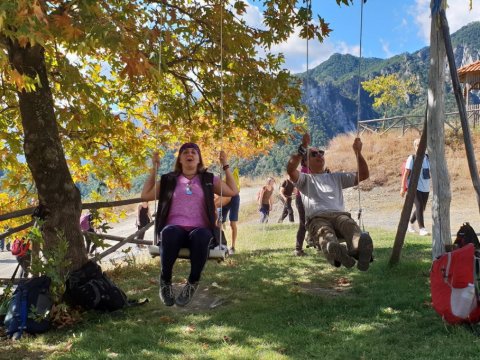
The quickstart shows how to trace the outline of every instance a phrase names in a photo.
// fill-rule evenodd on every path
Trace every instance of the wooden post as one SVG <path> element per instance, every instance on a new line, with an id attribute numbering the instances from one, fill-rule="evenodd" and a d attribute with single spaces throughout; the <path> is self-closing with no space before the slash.
<path id="1" fill-rule="evenodd" d="M 432 237 L 432 257 L 435 258 L 445 252 L 445 245 L 451 243 L 450 219 L 450 212 L 451 194 L 448 171 L 445 156 L 445 135 L 444 131 L 445 111 L 445 84 L 446 52 L 444 44 L 444 37 L 441 27 L 440 10 L 446 7 L 446 0 L 431 0 L 431 12 L 430 59 L 427 123 L 428 131 L 428 150 L 430 157 L 432 189 L 432 216 L 433 220 Z"/>
<path id="2" fill-rule="evenodd" d="M 415 196 L 422 166 L 427 144 L 427 110 L 425 116 L 424 126 L 415 158 L 410 178 L 410 182 L 401 215 L 395 238 L 391 256 L 388 264 L 391 266 L 398 264 L 403 246 L 409 220 L 412 210 Z"/>
<path id="3" fill-rule="evenodd" d="M 470 173 L 476 195 L 478 207 L 480 211 L 480 183 L 473 145 L 472 143 L 465 104 L 462 94 L 461 87 L 456 68 L 449 30 L 448 23 L 444 10 L 440 9 L 440 18 L 447 56 L 451 75 L 453 88 L 458 108 L 464 139 L 466 154 Z"/>

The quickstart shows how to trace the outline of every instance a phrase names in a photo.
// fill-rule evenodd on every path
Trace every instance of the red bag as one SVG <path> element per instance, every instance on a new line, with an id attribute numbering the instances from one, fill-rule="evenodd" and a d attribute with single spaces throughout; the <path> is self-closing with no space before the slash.
<path id="1" fill-rule="evenodd" d="M 467 323 L 474 323 L 480 321 L 480 308 L 478 303 L 476 287 L 477 276 L 475 270 L 475 262 L 477 261 L 473 244 L 469 244 L 461 248 L 445 254 L 434 260 L 430 275 L 432 306 L 439 315 L 450 324 Z"/>
<path id="2" fill-rule="evenodd" d="M 21 239 L 17 238 L 15 238 L 11 246 L 11 254 L 19 257 L 22 257 L 26 255 L 30 247 L 30 242 L 28 241 L 23 237 Z"/>

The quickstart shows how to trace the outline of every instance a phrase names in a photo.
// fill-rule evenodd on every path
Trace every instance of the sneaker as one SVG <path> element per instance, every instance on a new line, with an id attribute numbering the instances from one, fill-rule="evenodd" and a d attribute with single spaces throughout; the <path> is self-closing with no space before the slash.
<path id="1" fill-rule="evenodd" d="M 304 252 L 305 251 L 301 249 L 299 250 L 295 249 L 297 250 L 294 250 L 294 256 L 302 257 L 308 255 Z"/>
<path id="2" fill-rule="evenodd" d="M 183 288 L 181 292 L 176 299 L 175 302 L 177 306 L 186 306 L 192 299 L 199 285 L 198 282 L 192 284 L 188 282 L 187 283 Z"/>
<path id="3" fill-rule="evenodd" d="M 167 306 L 173 306 L 175 302 L 175 298 L 172 285 L 171 282 L 167 282 L 162 279 L 160 279 L 160 287 L 159 296 L 162 302 Z"/>
<path id="4" fill-rule="evenodd" d="M 327 250 L 328 254 L 332 256 L 334 260 L 339 262 L 347 268 L 350 268 L 354 266 L 356 262 L 354 258 L 348 255 L 348 253 L 346 247 L 341 245 L 341 244 L 334 242 L 329 242 L 327 245 Z"/>
<path id="5" fill-rule="evenodd" d="M 230 247 L 228 250 L 228 255 L 230 255 L 230 256 L 235 254 L 235 249 L 234 247 Z"/>
<path id="6" fill-rule="evenodd" d="M 362 233 L 359 240 L 358 249 L 358 259 L 357 268 L 361 271 L 367 271 L 369 267 L 370 262 L 372 261 L 373 245 L 373 241 L 368 233 Z"/>
<path id="7" fill-rule="evenodd" d="M 413 233 L 415 233 L 416 232 L 414 227 L 413 224 L 409 223 L 408 228 L 408 232 Z"/>
<path id="8" fill-rule="evenodd" d="M 427 228 L 421 228 L 419 231 L 419 235 L 421 236 L 425 236 L 429 235 L 429 232 L 425 229 Z"/>

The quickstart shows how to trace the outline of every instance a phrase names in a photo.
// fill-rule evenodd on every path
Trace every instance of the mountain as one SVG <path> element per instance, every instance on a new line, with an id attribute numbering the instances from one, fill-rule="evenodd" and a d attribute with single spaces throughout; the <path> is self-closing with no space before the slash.
<path id="1" fill-rule="evenodd" d="M 360 75 L 361 82 L 381 75 L 398 74 L 400 78 L 405 79 L 413 77 L 417 79 L 421 90 L 419 95 L 410 96 L 407 103 L 403 103 L 396 109 L 389 110 L 388 116 L 408 114 L 423 114 L 426 102 L 426 94 L 428 86 L 429 58 L 430 51 L 429 47 L 425 47 L 413 53 L 404 53 L 387 59 L 371 58 L 359 58 L 351 55 L 333 54 L 329 59 L 307 73 L 296 74 L 303 82 L 303 102 L 308 106 L 309 129 L 313 136 L 313 144 L 322 146 L 338 134 L 355 131 L 357 127 L 358 101 L 359 62 L 361 62 Z M 480 22 L 473 22 L 463 27 L 451 35 L 452 44 L 457 68 L 464 66 L 480 59 Z M 267 155 L 245 162 L 245 168 L 240 164 L 241 173 L 256 176 L 264 174 L 283 174 L 289 155 L 296 149 L 295 145 L 279 144 Z M 373 100 L 362 88 L 360 96 L 360 120 L 382 118 L 381 114 L 372 107 Z M 446 95 L 446 112 L 457 110 L 448 69 L 447 68 Z M 480 103 L 480 99 L 476 94 L 472 94 L 471 101 L 475 103 Z"/>
<path id="2" fill-rule="evenodd" d="M 312 70 L 308 74 L 304 73 L 296 75 L 303 80 L 304 101 L 310 110 L 310 123 L 318 128 L 324 129 L 329 138 L 333 137 L 339 133 L 356 130 L 359 69 L 360 58 L 350 55 L 333 54 L 329 59 Z M 429 58 L 429 47 L 425 47 L 411 54 L 405 53 L 387 59 L 369 58 L 361 58 L 360 80 L 365 81 L 381 75 L 398 74 L 400 78 L 405 79 L 413 77 L 417 79 L 422 90 L 418 96 L 411 96 L 408 103 L 403 104 L 396 109 L 392 109 L 388 116 L 404 114 L 423 114 L 426 100 L 426 90 L 428 86 Z M 480 22 L 473 22 L 451 35 L 452 43 L 457 68 L 479 60 L 480 38 Z M 372 99 L 362 88 L 361 93 L 361 119 L 364 120 L 383 117 L 372 106 Z M 456 106 L 449 76 L 449 72 L 447 68 L 447 97 L 446 101 L 447 111 L 456 111 Z M 479 101 L 477 97 L 473 101 Z"/>

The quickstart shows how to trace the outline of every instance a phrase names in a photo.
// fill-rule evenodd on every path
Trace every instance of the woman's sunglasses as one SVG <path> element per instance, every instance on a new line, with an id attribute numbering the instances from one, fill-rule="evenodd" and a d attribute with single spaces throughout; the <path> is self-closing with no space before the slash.
<path id="1" fill-rule="evenodd" d="M 316 151 L 310 151 L 310 156 L 313 157 L 322 157 L 324 156 L 324 152 L 323 150 L 320 150 Z"/>

